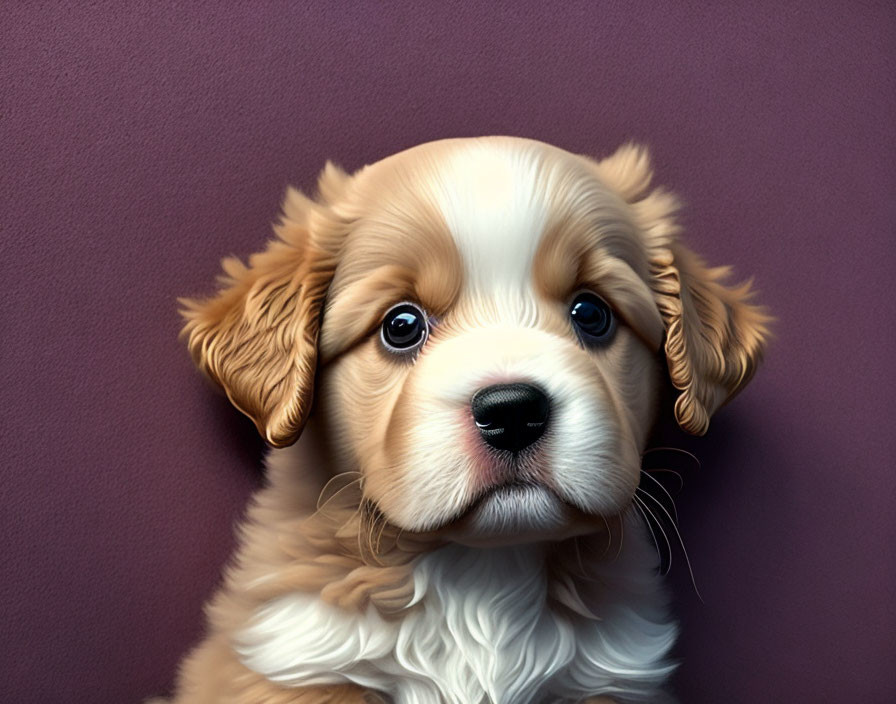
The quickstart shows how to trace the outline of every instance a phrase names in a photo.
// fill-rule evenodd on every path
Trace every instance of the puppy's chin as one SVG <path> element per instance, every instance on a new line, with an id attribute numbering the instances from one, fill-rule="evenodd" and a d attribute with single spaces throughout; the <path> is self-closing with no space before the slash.
<path id="1" fill-rule="evenodd" d="M 491 489 L 475 501 L 461 516 L 439 531 L 442 536 L 453 542 L 476 547 L 485 547 L 559 540 L 595 531 L 595 524 L 579 510 L 562 501 L 553 491 L 540 484 L 525 482 L 513 482 Z"/>

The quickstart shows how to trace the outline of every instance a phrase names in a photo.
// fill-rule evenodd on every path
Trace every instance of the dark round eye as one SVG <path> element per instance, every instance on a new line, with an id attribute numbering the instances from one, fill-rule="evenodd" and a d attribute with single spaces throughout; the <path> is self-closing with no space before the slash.
<path id="1" fill-rule="evenodd" d="M 403 303 L 395 306 L 386 313 L 382 326 L 382 339 L 386 347 L 392 351 L 403 352 L 416 348 L 425 340 L 428 330 L 427 318 L 423 310 L 411 303 Z"/>
<path id="2" fill-rule="evenodd" d="M 570 307 L 570 317 L 585 342 L 604 342 L 610 339 L 615 331 L 615 320 L 610 306 L 601 298 L 595 294 L 588 292 L 582 292 L 575 297 Z"/>

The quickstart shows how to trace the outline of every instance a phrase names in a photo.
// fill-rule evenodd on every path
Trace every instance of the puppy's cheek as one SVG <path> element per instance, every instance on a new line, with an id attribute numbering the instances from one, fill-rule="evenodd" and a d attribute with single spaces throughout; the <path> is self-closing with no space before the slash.
<path id="1" fill-rule="evenodd" d="M 451 467 L 459 464 L 457 455 L 452 463 L 448 456 L 461 454 L 456 439 L 461 421 L 458 410 L 436 402 L 415 383 L 417 364 L 387 356 L 376 338 L 366 341 L 334 360 L 321 371 L 318 382 L 319 410 L 326 419 L 332 455 L 336 460 L 337 471 L 360 471 L 364 478 L 364 495 L 371 499 L 392 523 L 406 530 L 421 530 L 435 525 L 449 515 L 452 489 L 458 484 L 456 473 L 452 476 Z"/>
<path id="2" fill-rule="evenodd" d="M 370 467 L 367 484 L 369 493 L 390 521 L 407 530 L 420 531 L 437 527 L 458 513 L 471 498 L 470 479 L 472 470 L 465 430 L 468 422 L 466 409 L 439 402 L 419 388 L 417 373 L 409 377 L 393 407 L 385 435 L 381 460 Z"/>
<path id="3" fill-rule="evenodd" d="M 620 410 L 620 421 L 626 425 L 636 449 L 640 453 L 643 449 L 655 419 L 662 376 L 662 370 L 658 355 L 643 343 L 627 328 L 622 327 L 613 344 L 599 360 L 610 392 Z"/>
<path id="4" fill-rule="evenodd" d="M 389 449 L 384 439 L 387 432 L 389 419 L 408 371 L 406 366 L 391 364 L 379 354 L 377 340 L 368 340 L 331 363 L 321 371 L 318 383 L 318 398 L 319 408 L 326 421 L 331 440 L 333 454 L 337 461 L 338 471 L 363 471 L 384 464 L 383 452 Z"/>
<path id="5" fill-rule="evenodd" d="M 572 366 L 581 383 L 567 398 L 551 445 L 557 485 L 564 498 L 586 511 L 608 515 L 624 511 L 631 502 L 640 479 L 641 455 L 655 416 L 655 407 L 660 381 L 660 367 L 656 356 L 627 327 L 620 327 L 617 336 L 609 346 L 585 351 L 578 361 L 588 358 L 586 368 Z"/>
<path id="6" fill-rule="evenodd" d="M 639 481 L 641 452 L 650 422 L 644 420 L 654 396 L 653 356 L 628 328 L 620 326 L 617 336 L 608 346 L 593 348 L 570 347 L 560 354 L 547 375 L 547 388 L 554 388 L 555 410 L 547 438 L 554 487 L 565 500 L 589 514 L 612 515 L 624 510 L 629 504 Z"/>
<path id="7" fill-rule="evenodd" d="M 593 373 L 585 384 L 585 374 L 579 376 L 579 385 L 564 395 L 557 407 L 548 440 L 549 444 L 552 482 L 557 493 L 568 502 L 589 514 L 613 515 L 626 506 L 637 485 L 637 471 L 639 455 L 627 429 L 619 416 L 620 410 L 605 382 Z"/>
<path id="8" fill-rule="evenodd" d="M 335 361 L 319 372 L 315 392 L 315 413 L 317 420 L 325 429 L 324 436 L 334 474 L 352 470 L 357 464 L 354 448 L 354 438 L 357 433 L 351 426 L 344 410 L 350 403 L 345 391 L 350 375 L 347 368 L 348 360 L 343 359 Z"/>

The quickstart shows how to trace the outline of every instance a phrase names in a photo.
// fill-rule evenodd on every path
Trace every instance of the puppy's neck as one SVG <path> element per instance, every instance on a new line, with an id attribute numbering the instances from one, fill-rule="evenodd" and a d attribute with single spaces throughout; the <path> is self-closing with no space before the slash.
<path id="1" fill-rule="evenodd" d="M 508 589 L 543 601 L 547 595 L 548 568 L 547 561 L 547 547 L 543 544 L 531 544 L 495 547 L 473 547 L 457 544 L 449 544 L 419 558 L 415 566 L 415 601 L 425 590 L 434 589 L 439 592 L 454 592 L 466 594 L 470 598 L 485 597 L 487 593 L 493 595 Z"/>

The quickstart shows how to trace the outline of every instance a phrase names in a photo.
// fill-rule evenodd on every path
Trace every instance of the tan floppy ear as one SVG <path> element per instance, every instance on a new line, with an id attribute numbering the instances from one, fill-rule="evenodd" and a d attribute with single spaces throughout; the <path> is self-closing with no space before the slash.
<path id="1" fill-rule="evenodd" d="M 656 252 L 651 262 L 654 278 L 654 290 L 666 328 L 665 350 L 671 383 L 681 391 L 674 405 L 676 419 L 684 430 L 700 436 L 707 431 L 711 414 L 732 398 L 749 382 L 759 365 L 769 333 L 768 324 L 771 319 L 762 308 L 748 302 L 752 296 L 750 281 L 732 287 L 723 283 L 730 273 L 729 267 L 710 268 L 695 254 L 678 243 L 663 251 Z"/>
<path id="2" fill-rule="evenodd" d="M 650 190 L 652 172 L 646 148 L 628 144 L 596 165 L 598 175 L 630 204 L 636 221 L 646 238 L 645 244 L 651 271 L 651 286 L 665 326 L 664 348 L 671 382 L 680 392 L 674 407 L 677 423 L 688 432 L 701 435 L 707 431 L 711 415 L 745 386 L 760 363 L 772 320 L 762 308 L 751 303 L 751 282 L 734 285 L 726 284 L 730 267 L 711 268 L 678 241 L 679 229 L 674 218 L 679 203 L 672 195 L 660 189 Z"/>
<path id="3" fill-rule="evenodd" d="M 317 346 L 321 309 L 336 263 L 336 256 L 324 235 L 314 234 L 323 222 L 321 206 L 290 188 L 284 202 L 282 220 L 275 227 L 277 238 L 270 241 L 265 250 L 250 257 L 248 267 L 235 257 L 222 260 L 221 289 L 215 297 L 206 300 L 180 299 L 182 316 L 187 320 L 182 333 L 188 336 L 188 347 L 197 366 L 224 389 L 234 405 L 253 420 L 262 436 L 273 446 L 282 447 L 293 443 L 300 433 L 311 404 L 317 356 Z M 329 164 L 321 178 L 322 189 L 333 184 L 339 174 Z"/>

